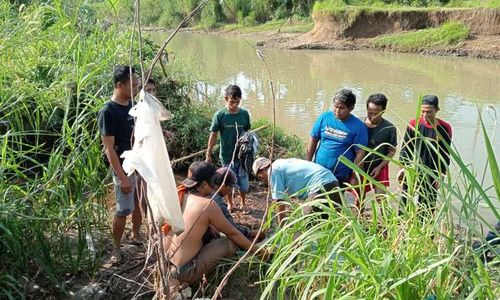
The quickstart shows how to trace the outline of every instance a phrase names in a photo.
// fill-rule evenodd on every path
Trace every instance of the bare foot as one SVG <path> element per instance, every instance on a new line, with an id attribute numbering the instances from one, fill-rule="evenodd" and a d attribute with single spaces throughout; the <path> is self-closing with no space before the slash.
<path id="1" fill-rule="evenodd" d="M 120 263 L 121 259 L 121 250 L 118 248 L 114 248 L 112 252 L 110 261 L 112 264 L 116 264 Z"/>

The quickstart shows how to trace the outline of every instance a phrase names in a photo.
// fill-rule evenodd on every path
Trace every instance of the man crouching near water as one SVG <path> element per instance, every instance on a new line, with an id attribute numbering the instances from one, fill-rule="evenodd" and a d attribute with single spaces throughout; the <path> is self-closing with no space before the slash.
<path id="1" fill-rule="evenodd" d="M 246 250 L 251 247 L 251 242 L 234 226 L 228 221 L 217 204 L 209 198 L 214 192 L 213 176 L 216 172 L 216 168 L 208 162 L 194 162 L 189 169 L 189 176 L 181 183 L 189 190 L 181 201 L 185 230 L 181 235 L 174 235 L 168 248 L 168 254 L 173 265 L 171 269 L 171 277 L 181 282 L 191 285 L 197 282 L 206 274 L 210 273 L 223 258 L 234 256 L 238 246 Z M 210 226 L 223 233 L 226 237 L 214 240 L 204 245 L 202 239 Z M 255 252 L 256 247 L 252 247 L 251 252 Z"/>
<path id="2" fill-rule="evenodd" d="M 294 158 L 284 159 L 279 159 L 273 162 L 269 158 L 263 157 L 258 157 L 254 162 L 252 169 L 256 177 L 261 180 L 268 183 L 273 201 L 277 201 L 277 216 L 278 224 L 282 225 L 284 219 L 288 214 L 286 211 L 286 204 L 282 201 L 292 196 L 302 200 L 309 199 L 315 199 L 321 196 L 323 191 L 330 194 L 331 199 L 336 203 L 337 207 L 342 203 L 338 192 L 330 193 L 339 186 L 337 179 L 331 171 L 318 164 L 308 161 Z"/>

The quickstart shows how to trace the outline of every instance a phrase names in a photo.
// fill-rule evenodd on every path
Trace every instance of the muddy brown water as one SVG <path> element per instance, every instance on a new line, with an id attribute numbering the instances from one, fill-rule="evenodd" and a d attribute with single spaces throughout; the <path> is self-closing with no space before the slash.
<path id="1" fill-rule="evenodd" d="M 330 108 L 333 94 L 340 88 L 349 88 L 356 94 L 358 102 L 353 112 L 358 118 L 365 115 L 365 100 L 371 93 L 382 92 L 388 97 L 389 103 L 385 117 L 394 123 L 400 130 L 404 130 L 407 122 L 415 116 L 419 96 L 430 93 L 435 94 L 440 98 L 441 111 L 438 116 L 452 124 L 454 137 L 453 141 L 465 161 L 475 172 L 482 174 L 486 161 L 486 151 L 480 125 L 479 112 L 493 141 L 497 157 L 500 157 L 500 137 L 496 137 L 500 131 L 498 123 L 494 121 L 495 111 L 500 118 L 500 61 L 455 57 L 437 57 L 370 51 L 335 51 L 305 50 L 288 51 L 276 49 L 264 49 L 265 58 L 271 71 L 277 97 L 276 113 L 278 125 L 307 141 L 310 131 L 315 120 L 321 113 Z M 179 33 L 167 48 L 171 59 L 182 59 L 199 71 L 198 89 L 204 93 L 222 95 L 223 89 L 229 84 L 238 84 L 243 90 L 243 106 L 250 111 L 252 118 L 272 118 L 272 101 L 266 69 L 255 53 L 254 41 L 234 36 L 215 35 L 199 33 Z M 168 33 L 151 33 L 152 38 L 159 43 L 165 39 Z M 482 209 L 488 220 L 493 222 L 494 218 L 488 209 Z M 485 185 L 492 185 L 491 174 L 486 174 Z"/>

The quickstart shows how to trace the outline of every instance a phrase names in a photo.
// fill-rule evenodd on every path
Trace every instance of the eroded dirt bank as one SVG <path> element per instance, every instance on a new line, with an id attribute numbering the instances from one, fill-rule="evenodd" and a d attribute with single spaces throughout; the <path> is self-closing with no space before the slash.
<path id="1" fill-rule="evenodd" d="M 273 47 L 285 49 L 322 49 L 347 50 L 368 49 L 417 53 L 437 55 L 468 56 L 482 58 L 500 59 L 500 9 L 486 9 L 456 9 L 434 10 L 410 10 L 400 11 L 378 10 L 374 11 L 362 10 L 347 10 L 341 13 L 319 12 L 313 15 L 315 25 L 312 31 L 303 34 L 283 35 L 275 34 L 262 36 L 258 45 L 266 47 Z M 457 21 L 469 26 L 470 32 L 468 39 L 456 45 L 432 48 L 401 49 L 378 46 L 374 43 L 375 38 L 384 35 L 418 30 L 437 27 L 448 21 Z"/>

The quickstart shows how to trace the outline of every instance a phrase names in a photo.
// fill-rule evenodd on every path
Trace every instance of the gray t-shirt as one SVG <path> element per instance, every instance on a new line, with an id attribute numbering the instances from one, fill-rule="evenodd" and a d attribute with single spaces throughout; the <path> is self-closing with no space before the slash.
<path id="1" fill-rule="evenodd" d="M 376 151 L 383 155 L 387 155 L 391 148 L 395 150 L 397 143 L 397 131 L 394 125 L 390 122 L 384 119 L 377 127 L 373 128 L 368 128 L 368 148 L 374 149 L 381 145 Z M 364 169 L 369 172 L 381 163 L 383 159 L 379 156 L 374 154 L 369 154 L 365 160 Z"/>

